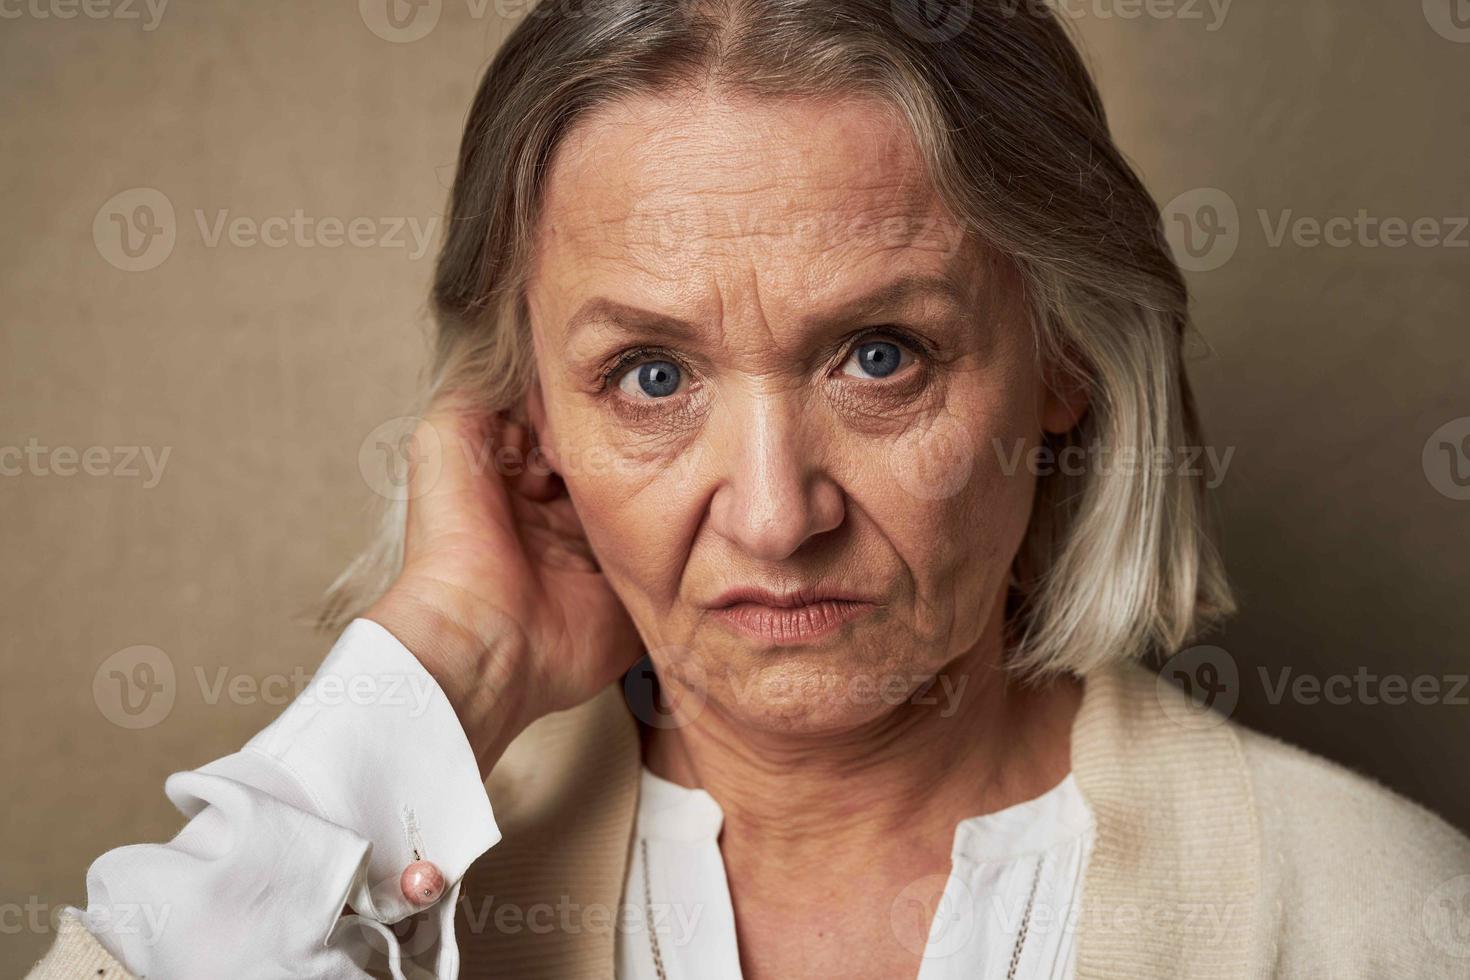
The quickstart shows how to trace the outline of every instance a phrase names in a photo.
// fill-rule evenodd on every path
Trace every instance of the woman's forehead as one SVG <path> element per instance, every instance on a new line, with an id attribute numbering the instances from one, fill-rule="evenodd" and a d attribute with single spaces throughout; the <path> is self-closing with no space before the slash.
<path id="1" fill-rule="evenodd" d="M 972 239 L 951 244 L 933 230 L 915 223 L 870 230 L 835 247 L 792 248 L 779 253 L 736 255 L 731 249 L 712 250 L 692 244 L 682 248 L 663 244 L 600 252 L 542 266 L 529 285 L 533 322 L 567 342 L 584 327 L 635 324 L 650 320 L 684 319 L 690 335 L 707 329 L 736 330 L 742 322 L 799 334 L 829 331 L 835 322 L 850 325 L 877 317 L 905 321 L 950 320 L 974 315 L 994 277 Z"/>
<path id="2" fill-rule="evenodd" d="M 545 187 L 539 244 L 549 260 L 665 258 L 669 255 L 814 257 L 826 251 L 954 247 L 960 227 L 936 193 L 906 126 L 897 115 L 868 100 L 825 103 L 814 101 L 716 103 L 706 118 L 677 103 L 665 104 L 652 98 L 619 104 L 580 123 L 555 158 Z"/>
<path id="3" fill-rule="evenodd" d="M 896 115 L 859 102 L 821 104 L 811 100 L 714 106 L 706 119 L 684 107 L 651 101 L 617 106 L 580 125 L 554 163 L 548 178 L 531 283 L 537 321 L 568 326 L 575 310 L 592 297 L 606 295 L 702 320 L 722 304 L 759 300 L 774 317 L 792 319 L 903 276 L 955 277 L 960 266 L 975 263 L 976 246 L 934 191 L 908 132 Z"/>

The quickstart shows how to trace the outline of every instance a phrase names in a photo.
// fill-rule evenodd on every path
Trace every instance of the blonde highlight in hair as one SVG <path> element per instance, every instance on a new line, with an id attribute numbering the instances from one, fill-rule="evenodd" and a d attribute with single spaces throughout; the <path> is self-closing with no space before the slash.
<path id="1" fill-rule="evenodd" d="M 757 99 L 881 97 L 905 117 L 936 187 L 954 215 L 993 252 L 1012 264 L 1023 284 L 1040 362 L 1087 389 L 1089 408 L 1072 432 L 1048 440 L 1053 451 L 1098 444 L 1147 460 L 1203 444 L 1183 362 L 1182 346 L 1189 327 L 1187 290 L 1162 234 L 1157 206 L 1112 141 L 1098 94 L 1064 26 L 1041 4 L 978 0 L 940 26 L 921 16 L 922 0 L 603 0 L 571 10 L 554 2 L 536 6 L 509 36 L 486 71 L 467 120 L 433 292 L 438 334 L 426 403 L 446 389 L 471 398 L 486 412 L 515 411 L 535 375 L 524 295 L 545 176 L 557 147 L 580 117 L 626 97 L 705 90 Z M 1039 475 L 1030 523 L 1015 562 L 1008 613 L 1008 665 L 1027 677 L 1067 671 L 1083 676 L 1109 662 L 1177 648 L 1234 607 L 1215 546 L 1202 474 L 1144 466 Z M 377 539 L 329 589 L 322 625 L 340 625 L 388 587 L 402 562 L 403 503 L 388 507 Z"/>

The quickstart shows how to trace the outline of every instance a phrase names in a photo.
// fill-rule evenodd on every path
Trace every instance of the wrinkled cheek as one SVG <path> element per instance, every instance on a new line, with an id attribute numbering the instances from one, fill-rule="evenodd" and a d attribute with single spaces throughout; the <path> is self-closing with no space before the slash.
<path id="1" fill-rule="evenodd" d="M 1029 506 L 1031 479 L 1020 463 L 1030 442 L 1016 420 L 1002 416 L 944 411 L 911 426 L 893 438 L 883 456 L 887 477 L 895 488 L 922 509 L 933 510 L 935 520 L 971 521 L 979 519 L 991 520 Z"/>
<path id="2" fill-rule="evenodd" d="M 954 498 L 964 493 L 975 469 L 975 434 L 960 417 L 944 414 L 907 429 L 891 442 L 885 456 L 887 474 L 897 489 L 917 501 L 938 502 Z"/>
<path id="3" fill-rule="evenodd" d="M 997 571 L 999 580 L 1003 581 L 1028 526 L 1035 479 L 1029 469 L 1017 463 L 1016 448 L 1029 446 L 1031 441 L 1020 427 L 978 427 L 971 448 L 971 470 L 963 492 L 956 496 L 961 512 L 957 519 L 963 524 L 983 528 L 984 565 Z"/>
<path id="4" fill-rule="evenodd" d="M 570 464 L 562 474 L 589 542 L 609 582 L 647 638 L 655 620 L 667 614 L 676 600 L 687 541 L 690 508 L 696 505 L 694 486 L 686 477 L 687 469 L 676 459 L 629 456 L 603 444 L 579 451 L 580 464 Z"/>
<path id="5" fill-rule="evenodd" d="M 896 436 L 884 456 L 882 499 L 890 534 L 914 576 L 918 593 L 916 630 L 937 643 L 947 634 L 960 645 L 972 641 L 983 626 L 989 602 L 999 595 L 1028 521 L 1033 484 L 1026 469 L 1008 468 L 996 447 L 1011 440 L 1007 420 L 943 413 Z"/>

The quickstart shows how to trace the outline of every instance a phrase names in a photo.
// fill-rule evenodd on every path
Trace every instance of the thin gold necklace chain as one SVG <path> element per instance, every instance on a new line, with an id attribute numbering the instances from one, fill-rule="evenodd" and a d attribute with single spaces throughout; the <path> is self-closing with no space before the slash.
<path id="1" fill-rule="evenodd" d="M 651 899 L 651 888 L 647 839 L 640 837 L 640 848 L 645 904 L 645 917 L 653 960 L 658 980 L 668 980 L 655 928 Z M 1038 861 L 1030 887 L 1028 898 L 1006 975 L 1007 980 L 1015 980 L 1023 947 L 1028 931 L 1043 865 L 1047 857 L 1044 853 Z"/>

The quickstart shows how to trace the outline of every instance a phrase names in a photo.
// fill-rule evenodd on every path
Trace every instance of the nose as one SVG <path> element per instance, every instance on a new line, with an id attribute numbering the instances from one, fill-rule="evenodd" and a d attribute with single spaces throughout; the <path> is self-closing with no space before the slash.
<path id="1" fill-rule="evenodd" d="M 718 408 L 713 448 L 719 455 L 720 483 L 710 503 L 710 522 L 713 530 L 739 547 L 746 555 L 759 560 L 776 561 L 788 558 L 810 538 L 840 526 L 845 516 L 844 494 L 836 482 L 823 470 L 816 433 L 809 432 L 808 417 L 796 400 L 778 395 L 752 396 L 737 406 L 726 401 Z"/>

